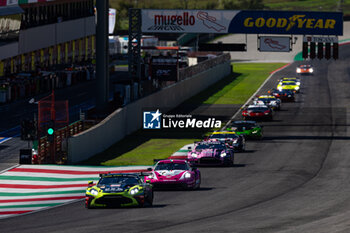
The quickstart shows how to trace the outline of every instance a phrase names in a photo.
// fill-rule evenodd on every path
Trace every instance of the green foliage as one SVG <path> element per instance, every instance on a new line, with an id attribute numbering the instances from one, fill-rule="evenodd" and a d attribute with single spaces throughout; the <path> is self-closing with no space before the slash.
<path id="1" fill-rule="evenodd" d="M 265 8 L 263 0 L 224 0 L 222 1 L 223 7 L 223 9 L 229 10 L 240 9 L 263 9 Z"/>

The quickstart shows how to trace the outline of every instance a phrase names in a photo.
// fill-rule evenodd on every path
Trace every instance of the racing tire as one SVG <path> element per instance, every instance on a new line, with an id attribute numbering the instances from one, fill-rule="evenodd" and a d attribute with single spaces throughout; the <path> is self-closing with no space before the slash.
<path id="1" fill-rule="evenodd" d="M 245 144 L 243 144 L 240 149 L 239 151 L 242 152 L 246 151 L 245 150 Z"/>
<path id="2" fill-rule="evenodd" d="M 153 194 L 153 190 L 150 197 L 147 197 L 147 199 L 145 199 L 143 204 L 142 205 L 140 202 L 139 207 L 151 206 L 149 207 L 153 206 L 153 199 L 154 195 Z"/>
<path id="3" fill-rule="evenodd" d="M 153 206 L 153 204 L 154 194 L 152 190 L 151 196 L 147 202 L 148 202 L 149 206 Z"/>
<path id="4" fill-rule="evenodd" d="M 85 201 L 85 208 L 90 209 L 94 208 L 91 206 L 91 201 L 93 200 L 89 199 L 88 201 Z"/>
<path id="5" fill-rule="evenodd" d="M 232 167 L 234 164 L 233 158 L 232 160 L 226 161 L 225 160 L 224 166 L 228 167 Z"/>
<path id="6" fill-rule="evenodd" d="M 201 181 L 201 176 L 199 176 L 199 183 L 195 185 L 192 189 L 195 190 L 199 190 L 200 189 Z"/>

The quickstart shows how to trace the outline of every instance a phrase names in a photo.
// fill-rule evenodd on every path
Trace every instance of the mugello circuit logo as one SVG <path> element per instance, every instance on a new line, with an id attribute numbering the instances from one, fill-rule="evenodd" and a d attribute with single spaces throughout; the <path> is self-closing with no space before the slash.
<path id="1" fill-rule="evenodd" d="M 189 12 L 184 12 L 180 15 L 176 14 L 172 15 L 158 14 L 154 15 L 154 25 L 148 28 L 148 30 L 169 31 L 183 31 L 185 30 L 183 26 L 192 26 L 196 24 L 196 18 L 203 23 L 203 25 L 209 29 L 212 29 L 218 32 L 225 31 L 226 27 L 216 22 L 216 18 L 212 16 L 210 16 L 208 12 L 200 11 L 199 11 L 196 16 L 196 17 L 192 15 L 191 16 Z"/>

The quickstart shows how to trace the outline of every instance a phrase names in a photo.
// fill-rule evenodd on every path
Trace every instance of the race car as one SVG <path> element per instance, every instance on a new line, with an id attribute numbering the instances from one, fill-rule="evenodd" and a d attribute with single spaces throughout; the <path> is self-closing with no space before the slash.
<path id="1" fill-rule="evenodd" d="M 292 81 L 297 82 L 295 83 L 299 86 L 301 85 L 301 81 L 300 78 L 294 77 L 284 77 L 279 80 L 279 84 L 280 84 L 284 81 Z"/>
<path id="2" fill-rule="evenodd" d="M 151 173 L 149 176 L 145 176 L 145 182 L 150 182 L 155 189 L 167 189 L 171 188 L 190 189 L 199 189 L 201 182 L 201 174 L 199 170 L 195 167 L 191 167 L 189 163 L 185 160 L 177 160 L 170 159 L 166 160 L 162 160 L 158 161 L 154 167 L 154 169 L 150 169 Z"/>
<path id="3" fill-rule="evenodd" d="M 234 132 L 222 131 L 218 131 L 220 132 L 214 132 L 208 137 L 208 141 L 220 141 L 224 143 L 230 148 L 231 148 L 235 151 L 239 151 L 241 152 L 245 150 L 245 139 L 243 135 L 239 135 Z"/>
<path id="4" fill-rule="evenodd" d="M 250 105 L 242 111 L 242 115 L 244 119 L 244 120 L 251 119 L 258 119 L 263 120 L 267 119 L 268 120 L 272 120 L 273 118 L 273 110 L 269 107 L 265 105 Z"/>
<path id="5" fill-rule="evenodd" d="M 235 121 L 233 122 L 227 126 L 226 130 L 229 131 L 235 132 L 238 135 L 245 135 L 243 136 L 247 139 L 261 139 L 263 136 L 263 131 L 261 126 L 259 125 L 254 121 Z"/>
<path id="6" fill-rule="evenodd" d="M 119 207 L 138 206 L 142 207 L 148 204 L 148 205 L 152 206 L 153 202 L 153 191 L 152 186 L 148 182 L 144 182 L 139 175 L 135 174 L 128 174 L 100 174 L 100 179 L 95 186 L 92 181 L 89 182 L 86 190 L 85 205 L 86 208 L 104 207 Z"/>
<path id="7" fill-rule="evenodd" d="M 201 165 L 217 165 L 232 166 L 234 163 L 234 153 L 232 149 L 227 147 L 225 144 L 219 141 L 204 141 L 196 143 L 195 144 L 194 148 L 188 147 L 189 150 L 187 158 L 188 161 L 194 164 Z"/>
<path id="8" fill-rule="evenodd" d="M 282 82 L 277 85 L 277 89 L 280 90 L 291 90 L 295 92 L 299 92 L 300 90 L 300 85 L 296 85 L 298 84 L 294 81 L 284 81 Z"/>
<path id="9" fill-rule="evenodd" d="M 303 65 L 299 65 L 296 69 L 296 73 L 299 74 L 311 74 L 311 76 L 314 72 L 314 70 L 312 66 L 313 65 L 311 65 L 301 64 Z"/>
<path id="10" fill-rule="evenodd" d="M 294 102 L 295 100 L 295 96 L 293 91 L 285 89 L 283 90 L 271 89 L 268 93 L 273 96 L 274 96 L 279 99 L 283 102 Z"/>
<path id="11" fill-rule="evenodd" d="M 263 96 L 259 96 L 253 100 L 253 103 L 256 105 L 262 104 L 263 105 L 269 106 L 271 108 L 275 110 L 280 110 L 281 108 L 281 100 L 275 97 L 276 96 L 268 95 L 261 95 Z"/>

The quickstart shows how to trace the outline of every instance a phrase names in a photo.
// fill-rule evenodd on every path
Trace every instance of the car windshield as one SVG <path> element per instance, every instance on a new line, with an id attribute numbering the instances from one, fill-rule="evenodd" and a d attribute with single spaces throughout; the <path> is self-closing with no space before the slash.
<path id="1" fill-rule="evenodd" d="M 237 138 L 238 136 L 234 134 L 214 134 L 209 137 L 212 139 L 217 139 L 232 138 Z"/>
<path id="2" fill-rule="evenodd" d="M 186 163 L 158 163 L 154 170 L 188 170 L 188 167 Z"/>
<path id="3" fill-rule="evenodd" d="M 293 78 L 284 78 L 286 79 L 282 79 L 282 81 L 297 81 L 297 79 Z"/>
<path id="4" fill-rule="evenodd" d="M 265 111 L 269 109 L 265 107 L 250 107 L 252 108 L 248 108 L 248 110 L 255 111 Z"/>
<path id="5" fill-rule="evenodd" d="M 288 85 L 296 85 L 296 83 L 294 82 L 283 82 L 282 84 L 283 86 Z"/>
<path id="6" fill-rule="evenodd" d="M 230 126 L 233 128 L 235 128 L 236 131 L 240 131 L 249 130 L 255 128 L 256 126 L 255 124 L 251 124 L 247 123 L 243 124 L 235 124 L 235 123 Z"/>
<path id="7" fill-rule="evenodd" d="M 258 100 L 260 101 L 267 102 L 275 100 L 275 98 L 259 98 Z"/>
<path id="8" fill-rule="evenodd" d="M 225 148 L 226 147 L 222 144 L 202 144 L 198 145 L 195 149 L 197 150 L 200 149 L 198 150 L 209 149 L 219 149 L 224 150 Z"/>
<path id="9" fill-rule="evenodd" d="M 110 177 L 102 177 L 98 183 L 100 185 L 104 185 L 119 184 L 132 185 L 136 185 L 140 183 L 140 181 L 138 178 L 129 176 L 114 176 Z"/>

